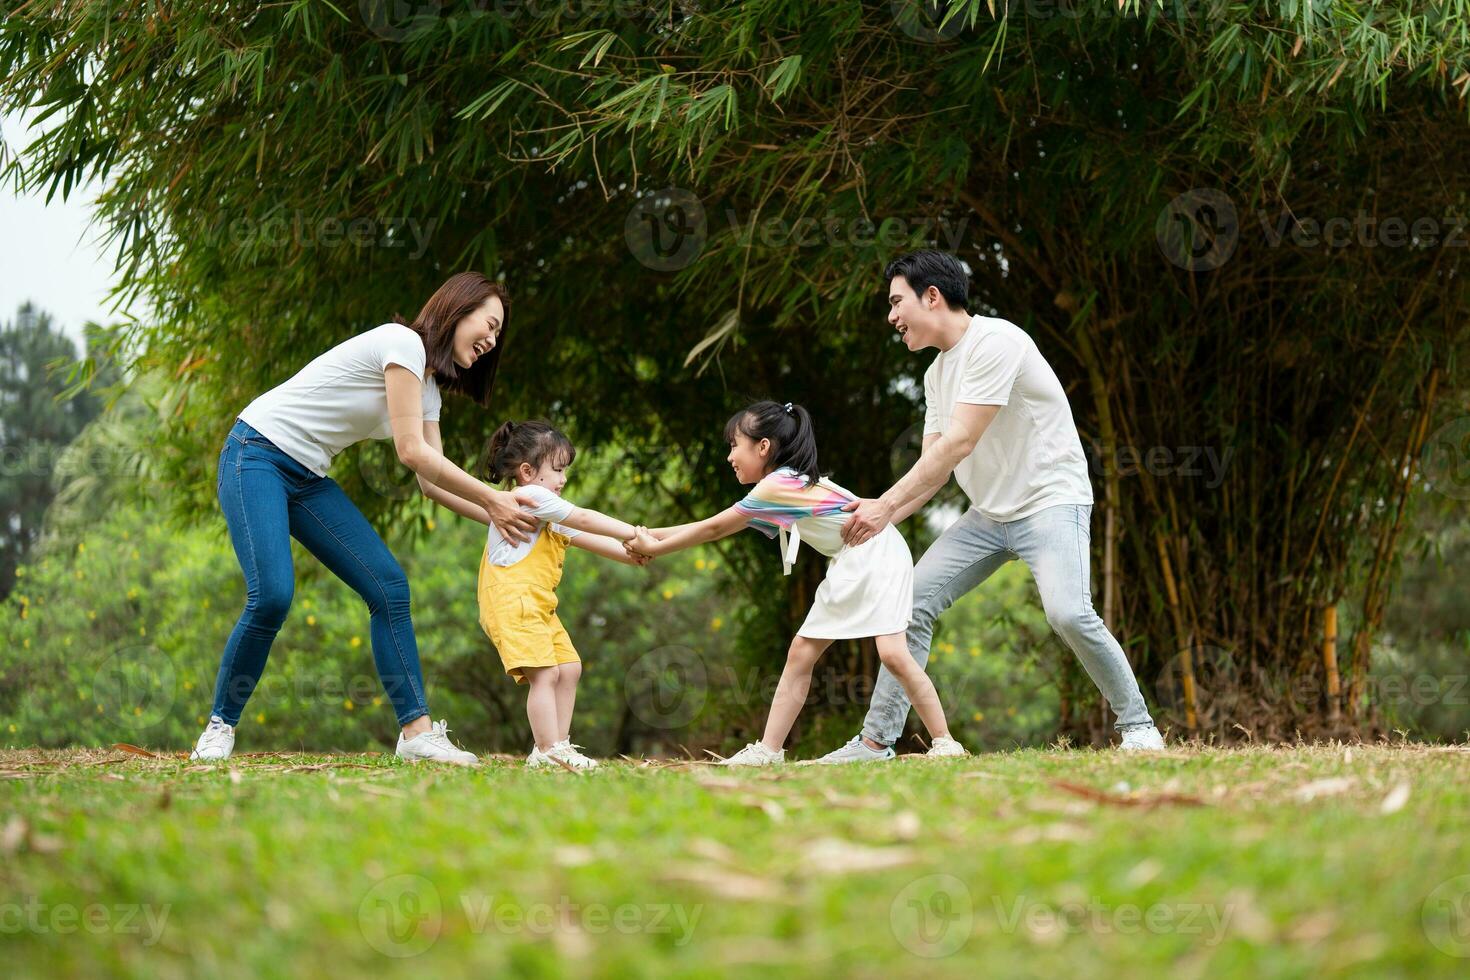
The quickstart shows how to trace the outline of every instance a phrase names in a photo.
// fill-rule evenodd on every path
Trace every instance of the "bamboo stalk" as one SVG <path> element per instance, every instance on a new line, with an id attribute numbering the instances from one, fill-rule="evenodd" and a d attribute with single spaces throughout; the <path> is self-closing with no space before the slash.
<path id="1" fill-rule="evenodd" d="M 1340 711 L 1340 679 L 1337 655 L 1338 629 L 1336 604 L 1330 604 L 1324 608 L 1324 637 L 1322 654 L 1326 675 L 1327 703 L 1328 719 L 1334 723 L 1338 720 Z"/>
<path id="2" fill-rule="evenodd" d="M 1171 615 L 1175 628 L 1179 651 L 1178 658 L 1180 666 L 1181 686 L 1185 702 L 1186 726 L 1192 733 L 1198 725 L 1194 669 L 1192 658 L 1191 638 L 1186 637 L 1182 613 L 1180 609 L 1179 594 L 1169 557 L 1164 536 L 1161 532 L 1156 532 L 1156 542 Z"/>
<path id="3" fill-rule="evenodd" d="M 1368 578 L 1363 601 L 1363 622 L 1354 638 L 1354 655 L 1349 683 L 1348 703 L 1349 715 L 1355 716 L 1365 686 L 1371 651 L 1371 639 L 1382 620 L 1389 586 L 1386 582 L 1388 568 L 1402 528 L 1404 514 L 1418 459 L 1428 435 L 1428 429 L 1438 385 L 1439 369 L 1435 367 L 1429 371 L 1427 388 L 1419 419 L 1408 440 L 1395 472 L 1401 474 L 1396 510 L 1393 521 L 1385 527 L 1378 544 Z"/>

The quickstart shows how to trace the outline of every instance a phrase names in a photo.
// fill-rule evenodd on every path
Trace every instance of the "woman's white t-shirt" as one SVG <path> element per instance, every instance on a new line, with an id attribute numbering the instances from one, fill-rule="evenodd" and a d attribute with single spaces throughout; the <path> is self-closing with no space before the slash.
<path id="1" fill-rule="evenodd" d="M 315 358 L 291 378 L 254 399 L 238 416 L 318 476 L 325 477 L 334 457 L 349 446 L 367 439 L 385 439 L 393 436 L 388 410 L 385 371 L 389 364 L 403 365 L 423 380 L 422 411 L 424 421 L 439 420 L 442 398 L 433 375 L 426 377 L 426 351 L 418 334 L 407 326 L 390 322 L 352 337 Z"/>
<path id="2" fill-rule="evenodd" d="M 937 356 L 925 375 L 926 416 L 924 434 L 944 433 L 951 424 L 956 403 L 1001 406 L 973 450 L 955 469 L 956 480 L 977 511 L 998 523 L 1019 520 L 1058 504 L 1091 505 L 1093 494 L 1086 459 L 1063 386 L 1029 335 L 1010 321 L 975 315 L 957 345 Z"/>
<path id="3" fill-rule="evenodd" d="M 514 544 L 506 540 L 492 523 L 488 529 L 486 560 L 493 566 L 508 567 L 517 563 L 529 555 L 538 537 L 548 526 L 557 533 L 569 538 L 577 536 L 581 532 L 554 522 L 564 520 L 574 512 L 575 505 L 540 485 L 530 484 L 515 488 L 515 493 L 533 498 L 535 506 L 521 504 L 521 509 L 539 519 L 535 533 L 519 544 Z"/>

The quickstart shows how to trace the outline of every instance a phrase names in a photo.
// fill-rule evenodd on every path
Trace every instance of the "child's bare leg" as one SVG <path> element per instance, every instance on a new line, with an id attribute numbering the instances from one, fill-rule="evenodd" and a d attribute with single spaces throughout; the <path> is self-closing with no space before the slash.
<path id="1" fill-rule="evenodd" d="M 556 697 L 556 689 L 561 667 L 556 666 L 521 668 L 528 683 L 527 704 L 527 714 L 536 747 L 545 753 L 559 740 L 558 708 Z"/>
<path id="2" fill-rule="evenodd" d="M 929 733 L 931 740 L 949 735 L 946 717 L 931 679 L 913 658 L 909 651 L 904 632 L 875 637 L 875 641 L 881 662 L 901 684 Z"/>
<path id="3" fill-rule="evenodd" d="M 814 665 L 832 641 L 798 636 L 793 639 L 788 651 L 788 658 L 773 699 L 762 739 L 763 744 L 773 751 L 780 751 L 788 734 L 808 695 Z"/>
<path id="4" fill-rule="evenodd" d="M 555 697 L 558 726 L 558 741 L 569 740 L 571 720 L 575 704 L 577 685 L 582 673 L 582 665 L 578 662 L 569 662 L 558 665 L 558 675 L 555 685 Z"/>

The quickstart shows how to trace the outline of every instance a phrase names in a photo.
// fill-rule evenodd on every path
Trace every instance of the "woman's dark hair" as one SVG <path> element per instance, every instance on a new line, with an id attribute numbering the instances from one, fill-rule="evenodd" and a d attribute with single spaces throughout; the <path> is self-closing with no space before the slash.
<path id="1" fill-rule="evenodd" d="M 885 287 L 894 277 L 902 276 L 917 296 L 922 296 L 930 286 L 936 287 L 952 311 L 962 311 L 967 308 L 969 284 L 969 275 L 958 258 L 950 253 L 926 249 L 908 253 L 889 262 L 884 271 Z"/>
<path id="2" fill-rule="evenodd" d="M 528 464 L 534 469 L 539 469 L 548 459 L 560 461 L 563 466 L 571 465 L 576 452 L 568 437 L 544 421 L 534 420 L 523 422 L 507 421 L 499 427 L 491 437 L 486 452 L 486 470 L 491 482 L 509 481 L 522 463 Z"/>
<path id="3" fill-rule="evenodd" d="M 817 447 L 811 417 L 805 408 L 796 404 L 764 400 L 753 403 L 732 416 L 725 426 L 724 439 L 732 443 L 737 431 L 752 440 L 769 439 L 772 444 L 770 468 L 790 467 L 805 477 L 809 487 L 825 474 L 819 470 Z"/>
<path id="4" fill-rule="evenodd" d="M 395 314 L 394 322 L 407 326 L 419 334 L 425 346 L 427 363 L 441 388 L 463 394 L 482 407 L 489 407 L 499 363 L 505 347 L 510 316 L 510 299 L 503 284 L 489 279 L 480 272 L 468 271 L 453 275 L 437 289 L 411 323 Z M 482 305 L 492 296 L 500 299 L 503 309 L 500 333 L 492 350 L 475 361 L 469 369 L 462 369 L 453 361 L 453 339 L 459 322 Z"/>

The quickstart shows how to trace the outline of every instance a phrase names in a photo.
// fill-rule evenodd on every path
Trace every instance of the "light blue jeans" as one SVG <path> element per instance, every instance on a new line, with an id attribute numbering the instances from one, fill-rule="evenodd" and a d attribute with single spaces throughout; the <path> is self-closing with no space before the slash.
<path id="1" fill-rule="evenodd" d="M 1118 731 L 1153 724 L 1132 670 L 1119 645 L 1093 607 L 1089 584 L 1090 505 L 1057 505 L 1015 522 L 995 522 L 972 508 L 942 534 L 915 565 L 913 613 L 907 632 L 908 650 L 922 669 L 928 662 L 935 618 L 1004 564 L 1018 558 L 1028 565 L 1036 582 L 1049 624 L 1075 654 L 1114 712 Z M 881 668 L 861 734 L 876 742 L 892 746 L 901 737 L 910 706 L 906 692 L 886 668 Z"/>

